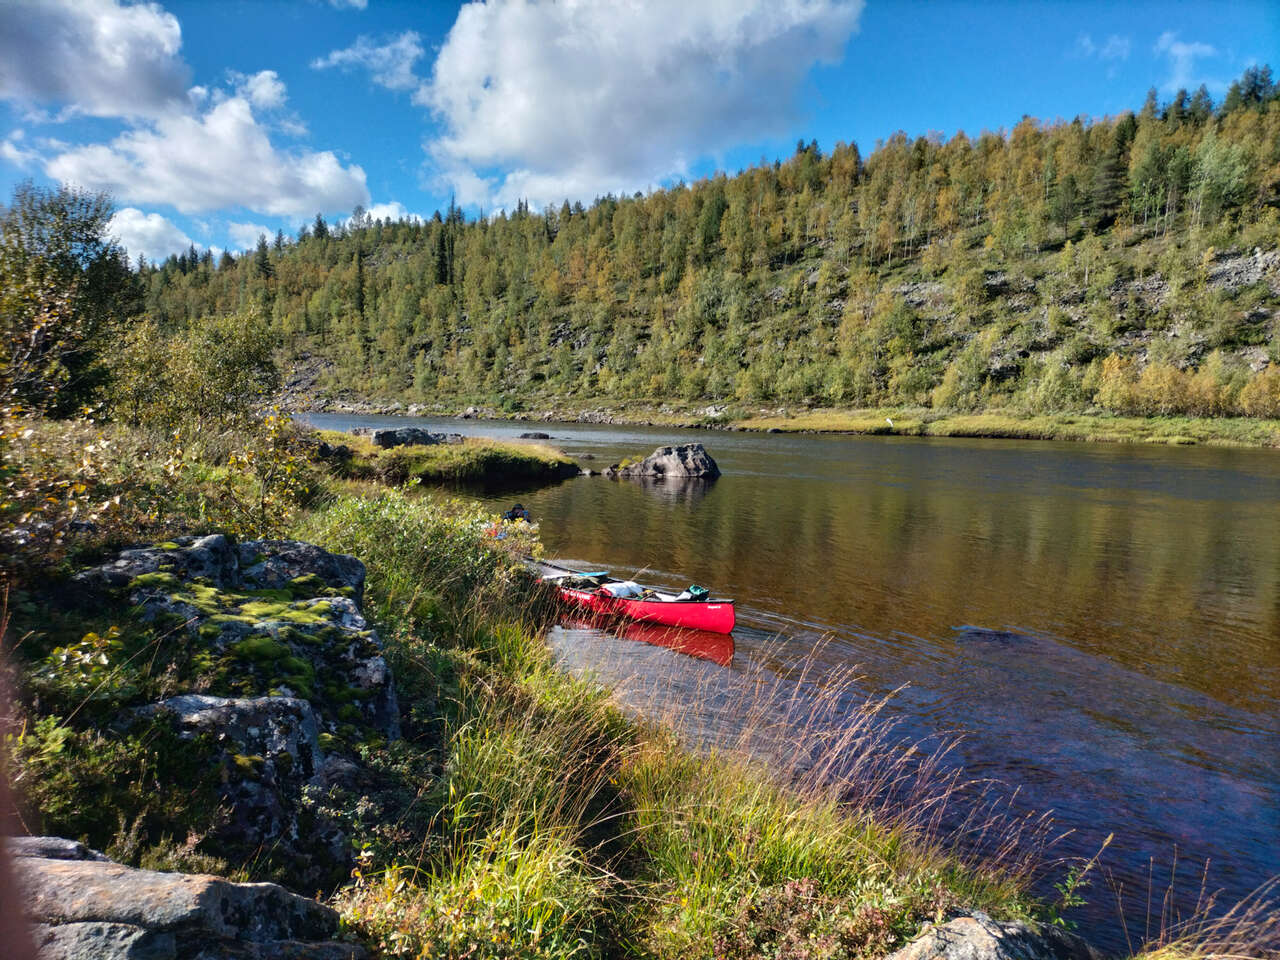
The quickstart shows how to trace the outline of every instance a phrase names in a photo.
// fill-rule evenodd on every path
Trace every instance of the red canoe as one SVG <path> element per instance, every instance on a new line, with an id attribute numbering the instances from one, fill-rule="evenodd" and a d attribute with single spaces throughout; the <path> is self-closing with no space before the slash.
<path id="1" fill-rule="evenodd" d="M 542 562 L 536 565 L 542 579 L 555 585 L 562 599 L 574 606 L 597 616 L 606 616 L 724 634 L 732 633 L 735 623 L 734 600 L 711 598 L 698 588 L 676 594 L 611 577 L 605 572 L 582 572 Z"/>

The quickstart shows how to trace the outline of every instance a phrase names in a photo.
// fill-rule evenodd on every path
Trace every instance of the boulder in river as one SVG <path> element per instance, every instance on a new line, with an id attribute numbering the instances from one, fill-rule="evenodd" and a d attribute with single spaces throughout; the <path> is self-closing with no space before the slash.
<path id="1" fill-rule="evenodd" d="M 658 479 L 665 478 L 691 478 L 709 480 L 720 477 L 720 471 L 715 461 L 706 451 L 701 443 L 690 443 L 681 445 L 662 447 L 638 463 L 616 464 L 604 471 L 605 476 Z"/>
<path id="2" fill-rule="evenodd" d="M 518 439 L 545 440 L 552 439 L 549 434 L 542 432 L 525 432 L 518 435 Z"/>

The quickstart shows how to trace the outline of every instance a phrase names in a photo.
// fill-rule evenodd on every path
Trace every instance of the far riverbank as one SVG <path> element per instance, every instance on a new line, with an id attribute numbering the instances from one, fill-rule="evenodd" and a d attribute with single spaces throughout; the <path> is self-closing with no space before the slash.
<path id="1" fill-rule="evenodd" d="M 956 437 L 999 439 L 1280 448 L 1280 421 L 1250 418 L 1122 417 L 1100 413 L 1027 414 L 1005 410 L 962 413 L 920 408 L 841 409 L 784 405 L 769 407 L 715 404 L 710 405 L 625 403 L 619 404 L 543 401 L 528 404 L 529 409 L 442 402 L 415 405 L 392 400 L 341 398 L 308 400 L 288 397 L 286 406 L 299 412 L 369 415 L 400 415 L 547 423 L 558 422 L 790 433 L 828 433 L 866 435 Z"/>

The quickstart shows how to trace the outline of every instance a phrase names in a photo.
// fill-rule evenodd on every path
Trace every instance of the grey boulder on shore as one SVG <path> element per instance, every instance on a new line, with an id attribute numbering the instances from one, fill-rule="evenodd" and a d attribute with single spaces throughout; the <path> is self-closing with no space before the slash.
<path id="1" fill-rule="evenodd" d="M 602 472 L 604 476 L 655 479 L 670 478 L 711 480 L 720 476 L 720 471 L 715 461 L 707 452 L 700 442 L 662 447 L 638 463 L 623 465 L 615 464 Z"/>
<path id="2" fill-rule="evenodd" d="M 1101 955 L 1079 937 L 1052 926 L 1046 926 L 1037 931 L 1021 923 L 1002 923 L 981 912 L 975 912 L 938 925 L 927 925 L 916 940 L 889 956 L 886 960 L 1101 960 Z"/>
<path id="3" fill-rule="evenodd" d="M 136 869 L 111 862 L 73 842 L 56 838 L 9 838 L 6 843 L 22 885 L 24 914 L 32 925 L 40 960 L 212 960 L 229 957 L 280 960 L 363 960 L 367 955 L 362 947 L 334 941 L 339 931 L 338 915 L 331 908 L 270 883 L 234 883 L 214 876 L 170 873 Z"/>
<path id="4" fill-rule="evenodd" d="M 355 435 L 369 435 L 374 445 L 384 450 L 400 446 L 422 446 L 442 444 L 457 444 L 463 441 L 462 435 L 456 434 L 433 433 L 419 427 L 403 427 L 386 429 L 356 428 L 351 432 Z"/>

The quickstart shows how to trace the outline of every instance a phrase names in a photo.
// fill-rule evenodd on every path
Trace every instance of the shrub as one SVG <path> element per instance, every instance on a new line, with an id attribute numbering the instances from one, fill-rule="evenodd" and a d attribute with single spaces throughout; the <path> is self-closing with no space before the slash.
<path id="1" fill-rule="evenodd" d="M 471 845 L 471 849 L 423 887 L 413 884 L 410 870 L 392 870 L 380 877 L 361 879 L 340 901 L 344 916 L 382 956 L 396 958 L 440 957 L 479 960 L 592 957 L 600 955 L 597 927 L 603 926 L 605 882 L 583 862 L 571 845 L 548 832 L 523 837 L 510 828 L 500 828 Z"/>
<path id="2" fill-rule="evenodd" d="M 242 425 L 250 421 L 258 408 L 278 388 L 279 376 L 273 357 L 274 338 L 266 324 L 254 313 L 202 319 L 182 330 L 167 335 L 152 318 L 142 319 L 133 325 L 114 361 L 115 379 L 111 396 L 116 415 L 133 423 L 169 430 L 178 428 L 190 431 L 196 426 L 214 424 L 221 426 Z"/>
<path id="3" fill-rule="evenodd" d="M 1254 375 L 1241 391 L 1239 398 L 1240 407 L 1249 416 L 1265 418 L 1280 418 L 1280 365 L 1271 364 Z"/>
<path id="4" fill-rule="evenodd" d="M 1094 399 L 1099 405 L 1118 413 L 1128 413 L 1137 409 L 1136 390 L 1137 379 L 1132 358 L 1126 358 L 1114 353 L 1107 356 L 1103 361 Z"/>

